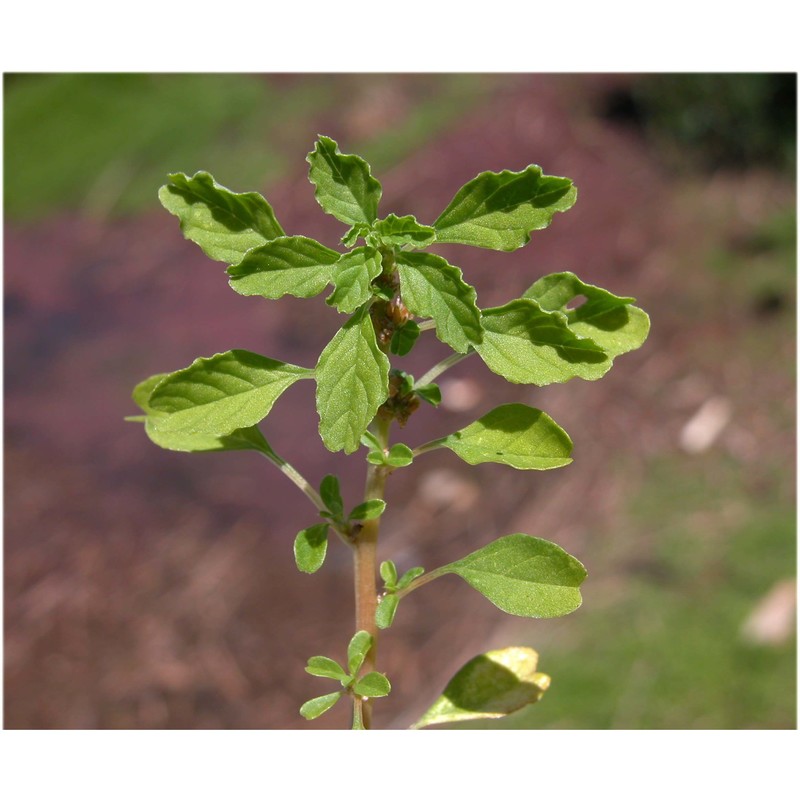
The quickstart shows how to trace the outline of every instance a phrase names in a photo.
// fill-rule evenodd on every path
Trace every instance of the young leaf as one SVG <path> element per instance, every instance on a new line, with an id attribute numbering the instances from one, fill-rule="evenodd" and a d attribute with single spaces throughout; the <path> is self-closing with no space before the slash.
<path id="1" fill-rule="evenodd" d="M 364 502 L 355 507 L 351 512 L 348 518 L 350 520 L 367 520 L 374 519 L 382 515 L 386 507 L 386 502 L 381 499 L 372 499 Z"/>
<path id="2" fill-rule="evenodd" d="M 319 431 L 325 446 L 332 451 L 344 450 L 348 455 L 358 448 L 361 436 L 381 405 L 388 398 L 388 384 L 389 362 L 385 354 L 378 348 L 373 325 L 366 306 L 348 321 L 321 353 L 316 369 L 316 406 L 320 418 Z"/>
<path id="3" fill-rule="evenodd" d="M 213 177 L 207 172 L 198 172 L 192 178 L 180 173 L 169 174 L 169 183 L 160 188 L 159 199 L 164 207 L 179 218 L 181 230 L 186 238 L 198 244 L 206 255 L 213 259 L 230 264 L 237 264 L 247 251 L 284 234 L 268 202 L 257 192 L 237 194 L 216 183 Z"/>
<path id="4" fill-rule="evenodd" d="M 277 299 L 287 294 L 304 298 L 315 296 L 324 290 L 332 278 L 334 266 L 341 254 L 305 236 L 285 236 L 274 239 L 248 252 L 238 264 L 228 267 L 229 284 L 237 293 L 247 296 L 259 296 L 269 299 Z"/>
<path id="5" fill-rule="evenodd" d="M 359 247 L 340 257 L 334 267 L 330 278 L 336 287 L 326 301 L 329 305 L 333 305 L 339 311 L 345 313 L 351 313 L 369 300 L 372 295 L 370 282 L 381 273 L 382 265 L 379 252 L 373 247 Z"/>
<path id="6" fill-rule="evenodd" d="M 294 547 L 294 554 L 297 567 L 300 571 L 311 574 L 317 571 L 322 565 L 326 556 L 328 540 L 328 523 L 321 523 L 300 531 L 295 538 Z"/>
<path id="7" fill-rule="evenodd" d="M 325 136 L 319 136 L 314 149 L 306 159 L 310 163 L 309 179 L 315 186 L 315 197 L 324 211 L 345 223 L 354 226 L 360 223 L 372 224 L 377 216 L 377 210 L 382 191 L 380 183 L 371 176 L 369 165 L 361 158 L 355 155 L 345 155 L 340 152 L 335 141 Z"/>
<path id="8" fill-rule="evenodd" d="M 350 675 L 355 676 L 361 668 L 368 652 L 373 644 L 373 637 L 366 631 L 360 630 L 352 638 L 348 646 L 348 667 Z"/>
<path id="9" fill-rule="evenodd" d="M 603 349 L 590 339 L 580 337 L 572 331 L 561 313 L 545 311 L 532 299 L 517 299 L 501 307 L 482 310 L 484 334 L 483 341 L 474 347 L 489 369 L 513 383 L 533 384 L 539 386 L 562 382 L 578 377 L 588 380 L 596 380 L 607 372 L 612 363 Z"/>
<path id="10" fill-rule="evenodd" d="M 313 375 L 311 370 L 267 358 L 245 350 L 232 350 L 207 358 L 198 358 L 188 367 L 173 373 L 162 379 L 153 390 L 149 402 L 153 429 L 160 434 L 211 434 L 219 436 L 231 434 L 235 429 L 253 426 L 266 416 L 279 396 L 296 381 Z"/>
<path id="11" fill-rule="evenodd" d="M 420 329 L 418 324 L 412 320 L 409 320 L 395 330 L 390 341 L 390 352 L 394 355 L 403 356 L 409 354 L 420 334 Z"/>
<path id="12" fill-rule="evenodd" d="M 321 498 L 334 517 L 342 518 L 344 508 L 340 490 L 340 484 L 338 478 L 333 475 L 326 475 L 323 479 L 320 485 L 320 494 Z"/>
<path id="13" fill-rule="evenodd" d="M 548 618 L 566 615 L 579 607 L 581 603 L 580 586 L 587 574 L 583 565 L 556 544 L 545 540 L 519 533 L 503 537 L 460 560 L 437 570 L 440 574 L 452 573 L 458 575 L 504 612 L 515 615 L 536 618 Z"/>
<path id="14" fill-rule="evenodd" d="M 380 574 L 387 588 L 394 588 L 396 584 L 398 576 L 396 565 L 390 560 L 381 562 L 379 569 Z"/>
<path id="15" fill-rule="evenodd" d="M 545 311 L 559 311 L 565 313 L 570 329 L 579 336 L 590 338 L 606 351 L 610 359 L 636 349 L 642 345 L 648 335 L 650 324 L 648 314 L 633 305 L 634 298 L 618 297 L 603 289 L 583 282 L 573 273 L 565 272 L 545 276 L 532 285 L 523 297 L 534 299 Z M 566 308 L 571 301 L 580 296 L 586 297 L 586 302 L 574 309 Z"/>
<path id="16" fill-rule="evenodd" d="M 411 728 L 419 729 L 432 725 L 476 719 L 501 718 L 541 699 L 550 684 L 550 677 L 537 671 L 538 654 L 535 650 L 525 647 L 511 647 L 500 650 L 490 651 L 467 662 L 448 683 L 443 693 L 436 701 Z"/>
<path id="17" fill-rule="evenodd" d="M 442 399 L 440 387 L 437 384 L 431 383 L 423 386 L 415 387 L 414 391 L 418 394 L 421 399 L 435 407 L 439 405 Z"/>
<path id="18" fill-rule="evenodd" d="M 503 171 L 499 173 L 484 172 L 462 187 L 448 206 L 434 223 L 438 242 L 457 243 L 511 252 L 529 242 L 531 231 L 548 227 L 555 212 L 568 210 L 575 203 L 576 191 L 570 179 L 543 175 L 540 167 L 531 165 L 521 172 Z"/>
<path id="19" fill-rule="evenodd" d="M 335 661 L 322 655 L 309 658 L 305 671 L 310 674 L 319 677 L 324 677 L 342 681 L 346 681 L 348 677 L 347 672 Z"/>
<path id="20" fill-rule="evenodd" d="M 424 447 L 443 446 L 448 448 L 470 465 L 489 462 L 506 464 L 517 469 L 531 469 L 544 470 L 560 467 L 571 463 L 572 442 L 564 430 L 542 411 L 522 404 L 505 404 L 496 408 L 465 428 Z"/>
<path id="21" fill-rule="evenodd" d="M 398 217 L 394 214 L 389 214 L 385 219 L 376 221 L 373 227 L 375 231 L 386 245 L 399 248 L 407 245 L 417 248 L 423 248 L 432 244 L 436 238 L 436 232 L 432 227 L 418 223 L 414 216 L 410 215 Z"/>
<path id="22" fill-rule="evenodd" d="M 389 694 L 391 690 L 390 683 L 384 674 L 373 671 L 364 676 L 356 681 L 353 686 L 353 692 L 364 697 L 383 697 Z"/>
<path id="23" fill-rule="evenodd" d="M 413 567 L 401 576 L 397 583 L 397 589 L 400 590 L 404 589 L 410 585 L 416 578 L 421 576 L 426 570 L 422 567 Z"/>
<path id="24" fill-rule="evenodd" d="M 395 594 L 387 594 L 380 599 L 376 610 L 375 618 L 376 624 L 379 629 L 387 629 L 392 625 L 399 603 L 400 598 Z"/>
<path id="25" fill-rule="evenodd" d="M 317 718 L 334 706 L 343 694 L 342 690 L 333 693 L 317 697 L 310 700 L 303 704 L 300 709 L 300 713 L 305 719 L 310 720 Z"/>
<path id="26" fill-rule="evenodd" d="M 397 468 L 407 466 L 411 464 L 413 460 L 413 451 L 406 444 L 398 443 L 391 447 L 384 462 L 389 466 Z"/>
<path id="27" fill-rule="evenodd" d="M 341 239 L 341 243 L 347 247 L 353 247 L 359 238 L 364 238 L 371 232 L 371 226 L 364 223 L 356 223 L 349 229 Z"/>
<path id="28" fill-rule="evenodd" d="M 461 270 L 449 264 L 445 259 L 430 253 L 397 253 L 397 267 L 400 278 L 402 299 L 411 313 L 419 317 L 433 318 L 436 324 L 437 337 L 458 352 L 466 353 L 470 345 L 480 344 L 482 338 L 480 313 L 477 307 L 475 289 L 463 281 Z"/>

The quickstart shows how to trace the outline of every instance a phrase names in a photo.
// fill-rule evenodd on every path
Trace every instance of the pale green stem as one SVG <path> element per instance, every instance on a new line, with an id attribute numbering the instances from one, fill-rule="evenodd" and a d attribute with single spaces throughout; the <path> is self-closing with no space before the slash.
<path id="1" fill-rule="evenodd" d="M 449 572 L 445 567 L 442 567 L 424 574 L 413 581 L 410 585 L 396 593 L 397 599 L 401 599 L 413 591 L 443 575 Z"/>
<path id="2" fill-rule="evenodd" d="M 418 327 L 421 332 L 435 329 L 437 323 L 432 318 L 428 320 L 424 320 L 418 323 Z"/>
<path id="3" fill-rule="evenodd" d="M 435 365 L 417 381 L 415 381 L 415 387 L 420 387 L 432 382 L 440 375 L 451 367 L 470 356 L 475 351 L 471 350 L 466 353 L 454 353 Z"/>

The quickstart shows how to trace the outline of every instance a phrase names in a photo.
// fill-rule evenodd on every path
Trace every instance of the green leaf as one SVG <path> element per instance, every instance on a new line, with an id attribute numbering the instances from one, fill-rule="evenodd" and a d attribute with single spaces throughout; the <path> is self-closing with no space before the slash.
<path id="1" fill-rule="evenodd" d="M 228 267 L 229 285 L 238 293 L 247 296 L 259 296 L 269 299 L 277 299 L 287 294 L 304 298 L 312 297 L 322 292 L 331 280 L 334 272 L 333 266 L 341 254 L 305 236 L 282 236 L 248 252 L 239 264 Z"/>
<path id="2" fill-rule="evenodd" d="M 647 313 L 632 305 L 634 298 L 616 296 L 605 290 L 583 282 L 570 271 L 545 276 L 534 283 L 524 296 L 537 301 L 542 308 L 548 311 L 559 311 L 565 313 L 569 327 L 577 335 L 590 338 L 605 350 L 610 359 L 639 348 L 646 339 L 649 332 L 650 322 Z M 570 310 L 567 306 L 577 297 L 586 297 L 585 303 Z"/>
<path id="3" fill-rule="evenodd" d="M 418 324 L 412 320 L 408 320 L 405 324 L 395 329 L 390 342 L 390 352 L 395 355 L 400 356 L 406 355 L 410 352 L 417 340 L 420 334 L 420 329 Z"/>
<path id="4" fill-rule="evenodd" d="M 538 654 L 535 650 L 525 647 L 510 647 L 500 650 L 490 651 L 467 662 L 448 683 L 443 693 L 436 701 L 412 727 L 418 729 L 431 725 L 486 718 L 501 718 L 541 699 L 550 684 L 550 677 L 537 671 Z"/>
<path id="5" fill-rule="evenodd" d="M 160 433 L 155 429 L 150 416 L 159 416 L 160 412 L 152 410 L 149 404 L 150 396 L 155 388 L 168 374 L 156 374 L 136 385 L 132 394 L 133 401 L 149 416 L 127 417 L 126 420 L 144 423 L 146 433 L 152 442 L 165 449 L 183 452 L 210 452 L 234 450 L 254 450 L 268 454 L 273 452 L 259 429 L 255 426 L 235 430 L 231 434 L 224 436 L 205 434 Z"/>
<path id="6" fill-rule="evenodd" d="M 390 683 L 384 674 L 373 671 L 364 676 L 356 681 L 353 686 L 353 691 L 358 695 L 365 697 L 383 697 L 389 694 L 391 690 Z"/>
<path id="7" fill-rule="evenodd" d="M 533 299 L 517 299 L 501 307 L 482 310 L 484 334 L 482 343 L 475 345 L 475 349 L 489 368 L 511 382 L 543 386 L 554 383 L 560 383 L 578 377 L 588 380 L 596 380 L 607 372 L 612 363 L 602 348 L 589 338 L 581 338 L 568 326 L 563 313 L 543 311 Z"/>
<path id="8" fill-rule="evenodd" d="M 572 442 L 564 430 L 542 411 L 522 404 L 505 404 L 496 408 L 465 428 L 424 447 L 442 446 L 447 447 L 470 465 L 489 462 L 506 464 L 517 469 L 532 469 L 543 470 L 561 467 L 571 462 Z"/>
<path id="9" fill-rule="evenodd" d="M 335 141 L 325 136 L 319 136 L 314 149 L 306 159 L 310 163 L 309 179 L 315 186 L 315 197 L 324 211 L 345 223 L 354 226 L 360 223 L 372 224 L 377 216 L 377 210 L 382 191 L 380 183 L 371 176 L 369 165 L 361 158 L 355 155 L 345 155 L 340 152 Z"/>
<path id="10" fill-rule="evenodd" d="M 348 676 L 345 670 L 335 661 L 329 658 L 322 656 L 316 656 L 309 659 L 305 671 L 310 674 L 319 677 L 323 677 L 341 681 L 346 681 Z"/>
<path id="11" fill-rule="evenodd" d="M 400 598 L 395 594 L 387 594 L 380 599 L 376 610 L 375 618 L 376 624 L 379 629 L 387 629 L 392 625 L 399 603 Z"/>
<path id="12" fill-rule="evenodd" d="M 213 177 L 207 172 L 198 172 L 191 178 L 181 173 L 169 174 L 169 183 L 160 188 L 159 198 L 164 208 L 179 218 L 181 230 L 186 238 L 198 244 L 206 255 L 213 259 L 230 264 L 237 264 L 247 251 L 284 234 L 268 202 L 257 192 L 237 194 L 216 183 Z"/>
<path id="13" fill-rule="evenodd" d="M 381 516 L 385 510 L 387 503 L 381 499 L 370 499 L 356 506 L 351 512 L 348 518 L 350 520 L 368 520 L 377 518 Z"/>
<path id="14" fill-rule="evenodd" d="M 432 317 L 436 324 L 437 337 L 458 352 L 465 353 L 470 346 L 480 343 L 482 339 L 480 313 L 477 307 L 475 289 L 463 281 L 461 270 L 449 264 L 445 259 L 430 253 L 397 253 L 397 267 L 400 278 L 402 299 L 411 313 L 419 317 Z"/>
<path id="15" fill-rule="evenodd" d="M 531 231 L 548 227 L 555 212 L 568 210 L 575 203 L 576 191 L 571 180 L 562 177 L 544 176 L 539 166 L 531 165 L 521 172 L 503 171 L 499 173 L 484 172 L 462 187 L 448 206 L 434 223 L 438 242 L 457 243 L 511 252 L 529 242 Z"/>
<path id="16" fill-rule="evenodd" d="M 437 384 L 431 383 L 423 386 L 415 387 L 414 391 L 423 400 L 435 407 L 439 405 L 442 399 L 440 387 Z"/>
<path id="17" fill-rule="evenodd" d="M 149 399 L 153 429 L 159 434 L 198 434 L 229 435 L 235 430 L 256 424 L 268 414 L 277 398 L 290 386 L 298 380 L 312 377 L 312 370 L 273 360 L 245 350 L 233 350 L 207 358 L 198 358 L 188 367 L 168 375 L 157 384 Z"/>
<path id="18" fill-rule="evenodd" d="M 333 693 L 317 697 L 310 700 L 303 704 L 300 709 L 300 713 L 305 719 L 310 720 L 317 718 L 326 712 L 335 705 L 343 694 L 342 690 Z"/>
<path id="19" fill-rule="evenodd" d="M 337 308 L 340 312 L 351 313 L 369 300 L 372 295 L 371 283 L 382 271 L 381 257 L 378 251 L 371 247 L 359 247 L 340 257 L 334 267 L 332 272 L 331 279 L 335 286 L 334 290 L 326 300 L 328 304 Z"/>
<path id="20" fill-rule="evenodd" d="M 436 231 L 432 227 L 418 223 L 414 216 L 410 215 L 398 217 L 394 214 L 389 214 L 385 219 L 376 221 L 373 228 L 385 244 L 392 247 L 400 247 L 407 245 L 418 248 L 428 247 L 436 240 Z"/>
<path id="21" fill-rule="evenodd" d="M 340 488 L 340 484 L 338 478 L 333 475 L 326 475 L 323 479 L 320 485 L 320 494 L 321 498 L 334 517 L 338 518 L 342 517 L 344 508 Z"/>
<path id="22" fill-rule="evenodd" d="M 360 630 L 352 638 L 348 646 L 348 666 L 350 675 L 355 676 L 361 668 L 368 653 L 373 644 L 373 637 L 366 631 Z"/>
<path id="23" fill-rule="evenodd" d="M 406 444 L 398 443 L 391 447 L 386 457 L 385 463 L 389 466 L 397 468 L 407 466 L 411 464 L 413 460 L 413 451 Z"/>
<path id="24" fill-rule="evenodd" d="M 353 247 L 359 238 L 364 238 L 371 232 L 371 226 L 364 223 L 356 223 L 349 229 L 341 239 L 341 243 L 347 247 Z"/>
<path id="25" fill-rule="evenodd" d="M 572 612 L 581 605 L 580 586 L 587 574 L 583 565 L 556 544 L 545 540 L 519 533 L 503 537 L 460 560 L 437 570 L 440 574 L 452 573 L 458 575 L 504 612 L 515 615 L 536 618 L 558 617 Z"/>
<path id="26" fill-rule="evenodd" d="M 396 584 L 398 575 L 396 565 L 390 560 L 381 562 L 379 569 L 380 574 L 387 588 L 393 588 Z"/>
<path id="27" fill-rule="evenodd" d="M 294 554 L 297 567 L 300 571 L 310 574 L 314 573 L 323 565 L 327 551 L 328 537 L 328 523 L 321 523 L 300 531 L 295 538 L 294 547 Z"/>
<path id="28" fill-rule="evenodd" d="M 397 590 L 402 590 L 409 586 L 416 578 L 421 576 L 426 570 L 422 567 L 415 567 L 410 569 L 405 573 L 402 576 L 397 583 Z"/>
<path id="29" fill-rule="evenodd" d="M 357 449 L 362 435 L 382 404 L 388 397 L 389 360 L 378 348 L 372 322 L 366 306 L 348 321 L 321 353 L 316 369 L 316 406 L 320 418 L 319 431 L 325 446 L 332 451 L 342 450 L 350 454 Z"/>

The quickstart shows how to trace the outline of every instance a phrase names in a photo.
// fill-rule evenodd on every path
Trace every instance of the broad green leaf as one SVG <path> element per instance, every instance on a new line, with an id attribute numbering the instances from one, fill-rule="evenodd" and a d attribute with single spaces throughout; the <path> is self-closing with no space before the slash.
<path id="1" fill-rule="evenodd" d="M 380 599 L 376 610 L 375 618 L 376 624 L 379 629 L 387 629 L 392 625 L 399 603 L 400 598 L 395 594 L 387 594 Z"/>
<path id="2" fill-rule="evenodd" d="M 320 418 L 319 431 L 325 446 L 332 451 L 342 450 L 350 454 L 357 449 L 362 435 L 382 404 L 388 397 L 389 360 L 378 348 L 373 325 L 366 306 L 348 321 L 321 353 L 316 369 L 316 406 Z"/>
<path id="3" fill-rule="evenodd" d="M 300 531 L 295 538 L 294 547 L 294 554 L 297 567 L 300 571 L 310 574 L 316 572 L 322 565 L 326 556 L 328 540 L 328 523 L 321 523 Z"/>
<path id="4" fill-rule="evenodd" d="M 442 446 L 447 447 L 470 465 L 489 462 L 506 464 L 517 469 L 531 469 L 544 470 L 564 466 L 571 462 L 572 443 L 567 433 L 545 413 L 537 409 L 521 404 L 505 404 L 496 408 L 465 428 L 424 447 Z"/>
<path id="5" fill-rule="evenodd" d="M 413 567 L 401 576 L 397 583 L 397 589 L 400 590 L 404 589 L 410 585 L 416 578 L 421 576 L 426 570 L 422 567 Z"/>
<path id="6" fill-rule="evenodd" d="M 335 265 L 331 274 L 331 280 L 336 288 L 326 300 L 328 304 L 336 307 L 339 312 L 351 313 L 369 300 L 372 295 L 370 283 L 381 273 L 382 267 L 380 254 L 374 247 L 359 247 L 340 257 Z"/>
<path id="7" fill-rule="evenodd" d="M 415 387 L 414 391 L 418 394 L 420 398 L 435 407 L 439 405 L 442 399 L 440 387 L 437 384 L 432 383 L 421 386 Z"/>
<path id="8" fill-rule="evenodd" d="M 310 674 L 319 677 L 324 677 L 346 682 L 348 676 L 347 672 L 335 661 L 322 655 L 309 658 L 305 671 Z"/>
<path id="9" fill-rule="evenodd" d="M 361 668 L 368 652 L 373 644 L 373 637 L 366 631 L 360 630 L 352 638 L 348 646 L 348 668 L 351 675 L 355 676 Z"/>
<path id="10" fill-rule="evenodd" d="M 381 499 L 370 499 L 356 506 L 351 512 L 348 518 L 350 520 L 367 520 L 374 519 L 382 515 L 386 508 L 386 502 Z"/>
<path id="11" fill-rule="evenodd" d="M 448 206 L 434 223 L 438 242 L 457 243 L 511 252 L 529 242 L 531 232 L 548 226 L 556 212 L 568 210 L 575 203 L 576 191 L 571 180 L 562 177 L 544 176 L 539 166 L 531 165 L 521 172 L 503 171 L 499 173 L 484 172 L 462 187 Z"/>
<path id="12" fill-rule="evenodd" d="M 290 386 L 298 380 L 312 377 L 313 371 L 261 356 L 245 350 L 233 350 L 207 358 L 198 358 L 188 367 L 168 375 L 159 382 L 150 396 L 151 420 L 154 430 L 161 434 L 212 434 L 218 436 L 229 435 L 235 430 L 256 424 L 268 414 L 277 398 Z"/>
<path id="13" fill-rule="evenodd" d="M 179 218 L 181 230 L 186 238 L 198 244 L 206 255 L 213 259 L 230 264 L 237 264 L 247 251 L 284 234 L 269 204 L 260 194 L 253 192 L 237 194 L 216 183 L 213 177 L 207 172 L 198 172 L 191 178 L 181 173 L 169 174 L 169 183 L 160 188 L 159 198 L 164 208 Z"/>
<path id="14" fill-rule="evenodd" d="M 287 294 L 297 297 L 308 298 L 321 293 L 332 279 L 333 269 L 341 254 L 305 236 L 284 236 L 272 240 L 248 252 L 239 264 L 228 267 L 229 285 L 238 293 L 247 296 L 259 296 L 269 299 L 277 299 Z"/>
<path id="15" fill-rule="evenodd" d="M 532 285 L 523 297 L 534 299 L 544 310 L 565 312 L 570 329 L 579 336 L 590 338 L 606 351 L 610 359 L 639 348 L 648 336 L 650 324 L 649 317 L 644 311 L 632 305 L 634 298 L 616 296 L 605 290 L 583 282 L 574 273 L 564 272 L 545 276 Z M 568 308 L 569 304 L 578 297 L 586 297 L 585 302 L 576 308 Z"/>
<path id="16" fill-rule="evenodd" d="M 538 655 L 535 650 L 525 647 L 510 647 L 488 652 L 467 662 L 448 683 L 443 693 L 436 701 L 412 727 L 418 729 L 431 725 L 470 720 L 501 718 L 541 699 L 550 684 L 550 677 L 537 671 Z"/>
<path id="17" fill-rule="evenodd" d="M 466 353 L 470 345 L 481 343 L 482 335 L 480 313 L 477 307 L 475 289 L 463 281 L 461 270 L 451 265 L 444 258 L 428 253 L 397 253 L 397 267 L 400 278 L 402 299 L 411 313 L 420 317 L 433 318 L 436 324 L 437 337 L 458 352 Z"/>
<path id="18" fill-rule="evenodd" d="M 580 586 L 587 574 L 582 564 L 557 545 L 548 541 L 519 533 L 503 537 L 460 560 L 437 570 L 440 574 L 452 573 L 457 574 L 504 612 L 515 615 L 536 618 L 548 618 L 561 616 L 576 610 L 581 604 Z"/>
<path id="19" fill-rule="evenodd" d="M 382 191 L 380 183 L 371 176 L 369 164 L 358 156 L 341 154 L 336 142 L 328 137 L 320 135 L 314 149 L 306 159 L 310 163 L 309 179 L 315 186 L 315 196 L 322 209 L 346 224 L 355 226 L 359 223 L 373 224 L 377 216 L 377 210 Z"/>
<path id="20" fill-rule="evenodd" d="M 317 697 L 310 700 L 303 704 L 300 709 L 300 713 L 305 719 L 310 720 L 317 718 L 334 706 L 343 694 L 342 690 L 333 693 Z"/>
<path id="21" fill-rule="evenodd" d="M 320 494 L 321 498 L 330 512 L 337 518 L 342 517 L 344 508 L 340 488 L 340 484 L 338 478 L 334 475 L 326 475 L 321 482 L 320 487 Z"/>
<path id="22" fill-rule="evenodd" d="M 474 348 L 489 368 L 512 383 L 533 384 L 539 386 L 564 382 L 578 376 L 587 380 L 596 380 L 607 372 L 612 363 L 603 349 L 590 339 L 580 337 L 570 329 L 562 313 L 543 311 L 533 299 L 517 299 L 501 307 L 482 310 L 484 334 L 483 341 Z"/>
<path id="23" fill-rule="evenodd" d="M 422 248 L 430 245 L 436 240 L 436 232 L 432 227 L 418 223 L 414 216 L 410 215 L 398 217 L 394 214 L 389 214 L 385 219 L 375 222 L 373 228 L 385 244 L 394 247 L 400 247 L 407 245 L 417 248 Z"/>
<path id="24" fill-rule="evenodd" d="M 146 435 L 157 445 L 165 449 L 183 452 L 212 452 L 234 450 L 254 450 L 267 454 L 273 452 L 260 430 L 255 426 L 234 430 L 230 435 L 220 436 L 209 434 L 161 433 L 154 427 L 151 416 L 156 417 L 161 413 L 150 409 L 149 400 L 153 390 L 168 374 L 156 374 L 136 385 L 132 394 L 133 401 L 149 416 L 127 417 L 126 420 L 144 423 Z"/>
<path id="25" fill-rule="evenodd" d="M 373 671 L 358 679 L 353 686 L 353 691 L 357 694 L 363 697 L 383 697 L 389 694 L 391 690 L 390 683 L 384 674 Z"/>
<path id="26" fill-rule="evenodd" d="M 410 352 L 417 340 L 420 334 L 420 329 L 418 324 L 412 320 L 408 320 L 405 324 L 395 330 L 390 341 L 390 352 L 394 355 L 402 356 L 406 355 Z"/>

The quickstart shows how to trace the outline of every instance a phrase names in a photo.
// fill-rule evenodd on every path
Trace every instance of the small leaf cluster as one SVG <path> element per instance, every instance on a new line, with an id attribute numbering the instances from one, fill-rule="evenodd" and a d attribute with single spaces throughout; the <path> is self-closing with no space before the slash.
<path id="1" fill-rule="evenodd" d="M 346 694 L 367 698 L 385 697 L 391 690 L 390 683 L 384 674 L 374 671 L 359 676 L 367 654 L 374 644 L 374 638 L 367 632 L 362 630 L 357 632 L 352 638 L 348 646 L 347 653 L 348 665 L 346 670 L 335 660 L 322 656 L 315 656 L 310 658 L 305 669 L 309 674 L 319 677 L 332 679 L 340 682 L 342 689 L 335 692 L 312 698 L 301 706 L 300 713 L 307 720 L 315 719 L 330 709 Z"/>

